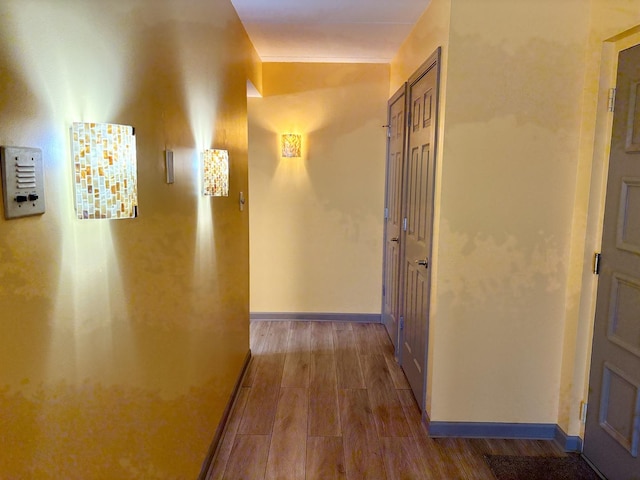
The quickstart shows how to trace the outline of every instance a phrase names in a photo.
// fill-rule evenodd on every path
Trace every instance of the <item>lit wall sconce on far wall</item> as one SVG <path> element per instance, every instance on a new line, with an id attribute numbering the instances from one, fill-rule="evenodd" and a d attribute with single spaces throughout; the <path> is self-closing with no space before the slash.
<path id="1" fill-rule="evenodd" d="M 282 157 L 289 158 L 297 158 L 301 157 L 301 135 L 295 134 L 283 134 L 281 142 L 282 150 Z"/>
<path id="2" fill-rule="evenodd" d="M 227 150 L 211 149 L 203 151 L 203 194 L 206 196 L 229 196 L 229 156 Z"/>
<path id="3" fill-rule="evenodd" d="M 74 199 L 76 214 L 79 219 L 112 219 L 133 218 L 137 216 L 137 164 L 135 136 L 133 127 L 115 124 L 75 122 L 72 127 L 72 147 L 74 167 Z"/>

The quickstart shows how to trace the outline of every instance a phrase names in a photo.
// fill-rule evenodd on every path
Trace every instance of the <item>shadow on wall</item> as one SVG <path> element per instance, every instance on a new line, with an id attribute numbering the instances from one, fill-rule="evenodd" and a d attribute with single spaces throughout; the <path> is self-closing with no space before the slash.
<path id="1" fill-rule="evenodd" d="M 53 312 L 59 292 L 59 278 L 61 269 L 62 229 L 60 220 L 55 213 L 46 213 L 47 217 L 37 216 L 5 221 L 3 210 L 0 214 L 0 308 L 2 321 L 0 338 L 4 340 L 0 349 L 0 412 L 12 412 L 8 404 L 12 402 L 11 385 L 21 385 L 23 389 L 31 392 L 37 389 L 39 380 L 46 375 L 46 353 L 51 343 L 53 330 L 46 318 L 42 318 L 42 312 Z M 54 158 L 54 149 L 46 143 L 48 134 L 42 126 L 47 120 L 49 113 L 47 106 L 42 104 L 20 62 L 26 61 L 10 48 L 13 33 L 10 28 L 3 27 L 0 32 L 0 105 L 2 128 L 0 132 L 0 146 L 43 146 L 44 159 Z M 15 440 L 26 454 L 35 454 L 37 446 L 25 436 Z M 27 432 L 36 421 L 29 411 L 22 410 L 23 417 L 15 420 L 24 423 Z M 47 201 L 48 211 L 55 211 L 59 199 L 53 194 Z M 48 173 L 45 179 L 47 186 L 54 185 L 58 178 L 56 173 Z M 33 140 L 26 141 L 25 130 L 33 131 L 36 135 Z M 9 15 L 0 6 L 0 19 Z M 0 181 L 0 198 L 5 195 Z M 0 413 L 0 418 L 6 419 L 10 416 Z"/>
<path id="2" fill-rule="evenodd" d="M 8 55 L 9 51 L 5 46 L 0 51 L 0 77 L 4 81 L 0 90 L 0 109 L 6 117 L 11 118 L 14 123 L 19 124 L 30 119 L 37 118 L 39 114 L 43 113 L 36 96 L 27 83 L 19 68 L 14 64 L 14 56 Z M 4 45 L 6 41 L 0 34 L 0 40 Z M 10 140 L 2 138 L 3 142 Z"/>

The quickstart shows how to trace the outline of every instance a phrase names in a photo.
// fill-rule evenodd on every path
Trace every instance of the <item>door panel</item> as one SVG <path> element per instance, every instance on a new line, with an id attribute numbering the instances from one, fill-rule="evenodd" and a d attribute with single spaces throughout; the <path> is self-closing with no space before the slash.
<path id="1" fill-rule="evenodd" d="M 404 278 L 403 307 L 404 328 L 401 332 L 401 363 L 421 410 L 425 407 L 426 368 L 429 324 L 429 298 L 430 282 L 429 259 L 431 254 L 435 168 L 434 146 L 435 142 L 435 122 L 432 122 L 436 111 L 435 98 L 438 76 L 438 57 L 436 53 L 426 65 L 422 73 L 411 82 L 408 89 L 408 103 L 411 109 L 409 113 L 408 152 L 408 163 L 405 174 L 406 193 L 405 198 L 405 216 L 407 220 L 407 231 L 403 234 L 404 249 L 403 274 Z"/>
<path id="2" fill-rule="evenodd" d="M 617 234 L 617 248 L 636 254 L 640 254 L 640 179 L 631 177 L 624 177 L 622 181 L 620 197 L 620 209 L 618 217 Z"/>
<path id="3" fill-rule="evenodd" d="M 640 437 L 640 110 L 636 105 L 640 98 L 637 91 L 640 84 L 640 46 L 620 52 L 617 82 L 603 232 L 601 265 L 597 296 L 589 390 L 589 404 L 585 434 L 584 455 L 610 480 L 628 480 L 639 478 L 640 464 L 638 453 Z"/>
<path id="4" fill-rule="evenodd" d="M 390 100 L 388 106 L 388 113 L 389 127 L 387 150 L 386 210 L 385 235 L 383 299 L 383 321 L 392 340 L 396 354 L 398 350 L 398 342 L 400 306 L 401 231 L 402 221 L 402 190 L 404 158 L 406 114 L 405 99 L 406 84 Z"/>

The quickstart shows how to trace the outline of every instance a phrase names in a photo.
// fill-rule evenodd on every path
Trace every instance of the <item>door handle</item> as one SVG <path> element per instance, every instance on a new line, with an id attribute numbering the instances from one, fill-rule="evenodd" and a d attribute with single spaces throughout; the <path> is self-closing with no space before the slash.
<path id="1" fill-rule="evenodd" d="M 428 259 L 423 259 L 425 260 L 415 260 L 415 263 L 420 266 L 425 266 L 423 267 L 428 268 Z"/>
<path id="2" fill-rule="evenodd" d="M 390 239 L 392 240 L 390 241 L 395 242 L 399 242 L 399 238 L 398 237 L 394 237 Z"/>

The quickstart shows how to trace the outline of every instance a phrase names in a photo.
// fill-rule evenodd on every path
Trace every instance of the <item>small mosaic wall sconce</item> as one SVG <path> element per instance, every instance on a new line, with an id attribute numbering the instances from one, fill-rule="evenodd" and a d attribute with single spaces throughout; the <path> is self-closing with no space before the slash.
<path id="1" fill-rule="evenodd" d="M 206 196 L 229 196 L 229 155 L 227 150 L 211 149 L 203 151 L 203 167 L 204 171 L 203 178 L 203 194 Z"/>
<path id="2" fill-rule="evenodd" d="M 130 126 L 104 123 L 87 123 L 75 122 L 72 127 L 72 147 L 74 167 L 74 199 L 76 212 L 78 219 L 112 219 L 135 218 L 137 214 L 138 199 L 137 194 L 137 167 L 136 146 L 134 128 Z"/>
<path id="3" fill-rule="evenodd" d="M 301 157 L 301 135 L 295 134 L 283 134 L 282 137 L 282 157 L 289 158 L 297 158 Z"/>

